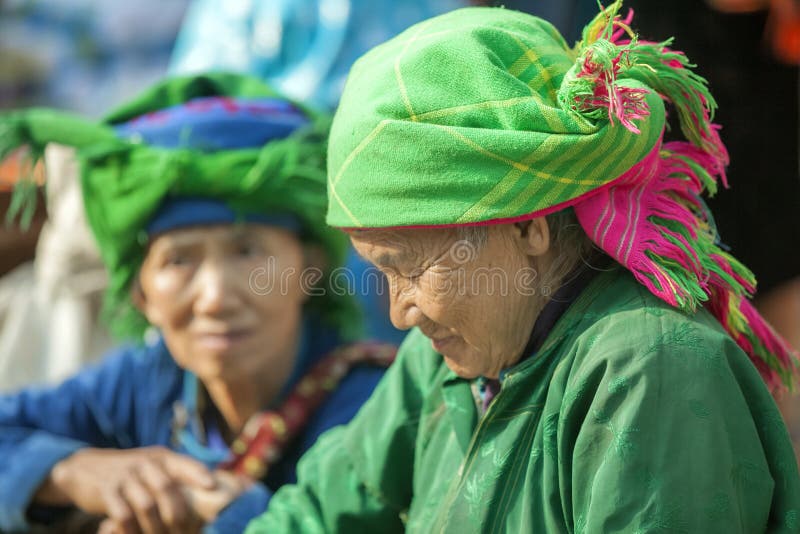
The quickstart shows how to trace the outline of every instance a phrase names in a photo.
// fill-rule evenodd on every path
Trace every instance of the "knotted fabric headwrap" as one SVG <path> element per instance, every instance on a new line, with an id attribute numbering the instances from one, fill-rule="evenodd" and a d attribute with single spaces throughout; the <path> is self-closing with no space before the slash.
<path id="1" fill-rule="evenodd" d="M 328 166 L 328 224 L 345 228 L 436 227 L 498 224 L 531 219 L 570 207 L 593 242 L 633 273 L 636 279 L 662 300 L 689 313 L 704 303 L 757 366 L 769 387 L 791 386 L 795 363 L 788 347 L 759 316 L 748 300 L 756 288 L 753 274 L 720 247 L 711 216 L 699 194 L 715 194 L 718 180 L 727 186 L 724 170 L 729 158 L 711 118 L 716 105 L 705 84 L 682 53 L 670 49 L 671 40 L 660 43 L 639 41 L 629 27 L 632 16 L 620 18 L 621 0 L 603 10 L 583 32 L 583 39 L 571 49 L 553 26 L 533 16 L 500 8 L 465 8 L 425 21 L 366 54 L 354 65 L 331 130 Z M 675 108 L 684 140 L 663 142 L 666 120 L 665 102 Z"/>
<path id="2" fill-rule="evenodd" d="M 119 337 L 140 337 L 148 324 L 130 300 L 130 289 L 143 260 L 150 234 L 185 225 L 235 221 L 273 223 L 293 230 L 299 225 L 299 237 L 323 246 L 332 269 L 343 264 L 346 248 L 346 237 L 325 225 L 325 142 L 330 119 L 285 98 L 257 80 L 238 75 L 212 74 L 165 80 L 114 112 L 99 124 L 54 110 L 36 109 L 0 114 L 0 160 L 17 147 L 27 145 L 33 158 L 39 157 L 49 141 L 75 147 L 81 170 L 82 191 L 88 219 L 110 276 L 104 311 L 110 327 Z M 358 324 L 356 307 L 349 297 L 327 287 L 324 295 L 310 299 L 308 304 L 345 337 L 353 337 Z M 26 195 L 31 189 L 23 179 L 9 217 L 26 210 Z"/>

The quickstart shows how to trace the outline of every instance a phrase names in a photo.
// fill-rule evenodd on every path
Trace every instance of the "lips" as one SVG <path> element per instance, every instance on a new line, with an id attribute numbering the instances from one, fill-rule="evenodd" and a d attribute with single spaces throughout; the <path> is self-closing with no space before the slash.
<path id="1" fill-rule="evenodd" d="M 456 340 L 457 336 L 446 336 L 448 337 L 435 338 L 431 338 L 431 342 L 434 350 L 439 353 L 441 353 L 451 344 Z"/>
<path id="2" fill-rule="evenodd" d="M 448 347 L 461 337 L 455 333 L 454 330 L 440 325 L 438 328 L 432 325 L 424 325 L 419 328 L 423 334 L 430 339 L 433 349 L 441 354 L 444 349 Z"/>
<path id="3" fill-rule="evenodd" d="M 201 332 L 195 335 L 200 346 L 209 350 L 218 351 L 225 351 L 233 348 L 247 339 L 251 334 L 250 330 L 241 329 L 239 330 L 233 330 L 214 332 Z"/>

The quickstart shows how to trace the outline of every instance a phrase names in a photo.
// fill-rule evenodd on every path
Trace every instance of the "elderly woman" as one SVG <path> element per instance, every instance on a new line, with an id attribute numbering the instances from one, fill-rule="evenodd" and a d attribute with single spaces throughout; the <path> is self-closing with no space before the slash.
<path id="1" fill-rule="evenodd" d="M 352 71 L 329 139 L 329 224 L 347 229 L 357 250 L 387 275 L 390 285 L 393 324 L 410 330 L 394 365 L 352 423 L 327 433 L 299 464 L 297 484 L 284 486 L 247 532 L 653 532 L 796 532 L 800 527 L 800 481 L 789 438 L 767 387 L 792 382 L 792 356 L 746 300 L 754 282 L 749 272 L 718 245 L 712 221 L 698 195 L 722 178 L 727 156 L 709 116 L 715 102 L 684 56 L 663 44 L 638 42 L 614 3 L 591 23 L 574 51 L 545 21 L 506 9 L 466 8 L 419 24 L 358 60 Z M 664 143 L 665 101 L 673 104 L 685 139 Z"/>
<path id="2" fill-rule="evenodd" d="M 3 150 L 24 142 L 37 152 L 50 140 L 75 146 L 82 166 L 82 188 L 88 218 L 110 275 L 107 309 L 111 326 L 120 334 L 140 339 L 145 328 L 151 331 L 146 345 L 127 345 L 55 388 L 33 388 L 0 398 L 0 531 L 25 530 L 37 522 L 53 522 L 57 508 L 70 507 L 108 518 L 103 529 L 130 532 L 187 532 L 211 519 L 214 532 L 237 532 L 265 508 L 273 490 L 295 478 L 295 461 L 326 428 L 348 421 L 373 390 L 393 352 L 385 347 L 360 345 L 334 350 L 352 332 L 356 320 L 348 297 L 329 291 L 327 273 L 342 262 L 346 237 L 324 225 L 326 118 L 292 103 L 254 80 L 226 74 L 174 79 L 156 86 L 97 125 L 44 109 L 1 116 Z"/>

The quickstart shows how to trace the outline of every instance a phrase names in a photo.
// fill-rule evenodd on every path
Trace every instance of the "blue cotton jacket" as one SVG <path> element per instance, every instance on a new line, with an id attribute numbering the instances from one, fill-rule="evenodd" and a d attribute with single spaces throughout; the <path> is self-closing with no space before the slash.
<path id="1" fill-rule="evenodd" d="M 160 445 L 196 457 L 213 468 L 215 451 L 202 452 L 195 447 L 190 451 L 173 436 L 176 407 L 185 403 L 186 384 L 195 380 L 193 376 L 177 366 L 163 343 L 142 347 L 123 347 L 111 353 L 98 364 L 87 368 L 57 387 L 35 387 L 10 395 L 0 396 L 0 532 L 26 531 L 29 527 L 28 513 L 42 511 L 35 507 L 30 510 L 33 497 L 56 463 L 82 447 L 131 448 Z M 383 369 L 362 366 L 354 368 L 309 421 L 304 431 L 286 452 L 283 459 L 271 469 L 267 481 L 255 485 L 227 507 L 206 530 L 210 532 L 241 532 L 249 520 L 265 510 L 273 492 L 282 484 L 295 481 L 295 463 L 325 430 L 350 420 L 369 396 L 383 374 Z"/>

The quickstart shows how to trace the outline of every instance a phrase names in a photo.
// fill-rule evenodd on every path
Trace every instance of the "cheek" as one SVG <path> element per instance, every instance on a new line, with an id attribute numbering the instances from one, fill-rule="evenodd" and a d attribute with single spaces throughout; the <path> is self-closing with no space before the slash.
<path id="1" fill-rule="evenodd" d="M 474 347 L 483 347 L 488 336 L 486 334 L 488 326 L 492 318 L 488 315 L 488 311 L 476 302 L 474 298 L 464 297 L 453 309 L 450 313 L 456 323 L 456 327 L 461 335 L 468 344 Z"/>
<path id="2" fill-rule="evenodd" d="M 142 286 L 146 304 L 145 312 L 150 322 L 159 327 L 167 327 L 179 321 L 182 309 L 186 307 L 185 300 L 185 293 L 191 282 L 191 276 L 184 273 L 169 272 L 162 271 L 153 274 Z"/>
<path id="3" fill-rule="evenodd" d="M 298 311 L 311 292 L 308 287 L 313 285 L 307 280 L 309 275 L 303 272 L 297 264 L 270 260 L 272 264 L 265 271 L 262 265 L 250 265 L 245 268 L 239 277 L 246 285 L 240 289 L 248 300 L 251 306 L 264 316 L 273 316 L 277 313 L 286 313 L 291 315 Z M 255 272 L 259 274 L 255 279 L 251 274 Z"/>
<path id="4" fill-rule="evenodd" d="M 422 313 L 432 321 L 446 327 L 456 329 L 460 335 L 466 338 L 466 334 L 469 329 L 471 304 L 469 296 L 460 289 L 455 276 L 450 279 L 443 279 L 439 276 L 437 280 L 422 280 L 418 289 L 415 302 Z"/>
<path id="5" fill-rule="evenodd" d="M 430 319 L 444 326 L 455 329 L 458 333 L 471 347 L 481 350 L 487 350 L 495 335 L 503 330 L 505 322 L 507 301 L 509 297 L 504 290 L 500 280 L 496 280 L 497 287 L 487 287 L 487 280 L 479 277 L 474 281 L 471 277 L 471 273 L 465 271 L 453 276 L 451 291 L 432 294 L 426 291 L 427 299 L 422 300 L 421 310 Z"/>
<path id="6" fill-rule="evenodd" d="M 188 275 L 183 275 L 179 273 L 167 272 L 161 272 L 156 274 L 152 277 L 151 288 L 151 292 L 155 298 L 169 298 L 179 294 L 184 287 L 188 285 L 190 278 Z"/>
<path id="7" fill-rule="evenodd" d="M 295 292 L 289 293 L 284 293 L 278 289 L 278 290 L 262 295 L 249 295 L 250 306 L 260 315 L 262 320 L 279 321 L 285 316 L 292 316 L 298 314 L 302 308 L 303 300 L 299 294 Z"/>
<path id="8" fill-rule="evenodd" d="M 299 330 L 302 321 L 303 309 L 302 301 L 288 296 L 274 295 L 266 295 L 258 298 L 251 308 L 255 313 L 259 331 L 253 341 L 261 348 L 273 346 L 282 346 L 282 344 L 291 340 Z"/>

